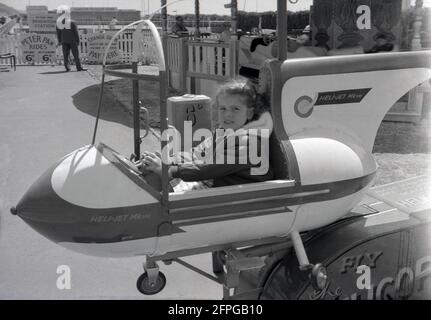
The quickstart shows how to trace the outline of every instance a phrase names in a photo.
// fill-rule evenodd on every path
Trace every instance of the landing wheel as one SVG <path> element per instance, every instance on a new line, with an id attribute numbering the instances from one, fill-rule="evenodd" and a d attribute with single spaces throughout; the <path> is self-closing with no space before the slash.
<path id="1" fill-rule="evenodd" d="M 155 282 L 151 283 L 150 284 L 149 278 L 147 273 L 145 272 L 138 278 L 137 283 L 137 289 L 142 293 L 146 295 L 153 295 L 158 293 L 163 290 L 166 284 L 166 279 L 165 275 L 161 272 L 159 272 Z"/>
<path id="2" fill-rule="evenodd" d="M 327 283 L 328 278 L 326 269 L 322 264 L 318 263 L 318 264 L 314 265 L 311 271 L 310 276 L 310 280 L 313 287 L 316 291 L 320 291 L 324 289 Z"/>

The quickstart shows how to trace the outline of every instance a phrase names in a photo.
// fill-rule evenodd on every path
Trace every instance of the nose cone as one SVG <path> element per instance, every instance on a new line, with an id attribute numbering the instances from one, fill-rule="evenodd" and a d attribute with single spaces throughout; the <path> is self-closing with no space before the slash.
<path id="1" fill-rule="evenodd" d="M 11 209 L 12 213 L 18 216 L 39 233 L 49 239 L 55 242 L 70 240 L 70 226 L 78 219 L 76 206 L 60 197 L 53 187 L 52 183 L 54 174 L 65 160 L 74 156 L 77 152 L 81 152 L 89 149 L 91 147 L 87 146 L 75 151 L 61 159 L 52 166 L 33 183 L 18 203 L 15 208 Z M 71 173 L 69 170 L 62 173 L 65 180 Z"/>
<path id="2" fill-rule="evenodd" d="M 76 150 L 63 158 L 44 173 L 27 191 L 12 212 L 21 218 L 36 231 L 47 238 L 62 245 L 66 243 L 108 243 L 126 240 L 154 237 L 153 230 L 160 220 L 149 223 L 153 213 L 160 209 L 158 200 L 128 177 L 133 173 L 118 168 L 119 164 L 109 160 L 97 149 L 93 146 L 88 146 Z"/>
<path id="3" fill-rule="evenodd" d="M 16 206 L 17 207 L 10 209 L 12 213 L 17 215 L 38 232 L 51 240 L 56 242 L 61 240 L 61 236 L 55 232 L 58 230 L 58 224 L 64 224 L 72 222 L 74 218 L 67 209 L 68 203 L 60 199 L 53 189 L 51 183 L 51 176 L 56 166 L 54 166 L 49 169 L 35 182 L 31 186 Z"/>

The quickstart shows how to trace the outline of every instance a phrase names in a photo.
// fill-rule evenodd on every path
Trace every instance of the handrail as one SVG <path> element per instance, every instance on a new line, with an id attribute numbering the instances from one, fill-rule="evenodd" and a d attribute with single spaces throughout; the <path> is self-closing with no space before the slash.
<path id="1" fill-rule="evenodd" d="M 159 54 L 159 69 L 162 71 L 166 71 L 165 62 L 162 44 L 159 33 L 158 33 L 157 29 L 152 21 L 153 16 L 167 6 L 179 2 L 186 0 L 175 0 L 168 3 L 151 13 L 148 19 L 139 20 L 129 24 L 119 30 L 113 37 L 109 43 L 104 55 L 102 66 L 105 67 L 107 55 L 110 48 L 113 42 L 118 36 L 120 34 L 125 30 L 135 25 L 145 22 L 149 26 L 152 33 L 156 42 L 156 47 Z"/>
<path id="2" fill-rule="evenodd" d="M 220 43 L 197 42 L 199 41 L 187 41 L 187 43 L 189 46 L 198 47 L 217 47 L 226 48 L 230 48 L 230 44 L 228 43 L 218 42 Z"/>
<path id="3" fill-rule="evenodd" d="M 108 75 L 126 78 L 134 80 L 141 80 L 154 81 L 158 81 L 160 76 L 156 75 L 142 74 L 137 74 L 128 72 L 113 70 L 110 69 L 110 66 L 107 66 L 104 72 L 104 73 Z"/>

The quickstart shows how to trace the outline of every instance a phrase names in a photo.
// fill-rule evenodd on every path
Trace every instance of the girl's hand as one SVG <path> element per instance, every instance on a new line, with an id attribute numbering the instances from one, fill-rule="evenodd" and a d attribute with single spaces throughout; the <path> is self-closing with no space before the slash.
<path id="1" fill-rule="evenodd" d="M 161 177 L 162 173 L 162 166 L 161 159 L 155 154 L 151 152 L 143 152 L 141 159 L 142 164 L 144 169 L 151 171 L 155 173 Z"/>

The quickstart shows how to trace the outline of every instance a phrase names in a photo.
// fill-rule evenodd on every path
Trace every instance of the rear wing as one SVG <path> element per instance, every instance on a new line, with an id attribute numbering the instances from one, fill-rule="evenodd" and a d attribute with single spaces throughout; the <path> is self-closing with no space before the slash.
<path id="1" fill-rule="evenodd" d="M 418 85 L 431 78 L 431 51 L 387 53 L 286 60 L 282 63 L 274 60 L 269 63 L 272 83 L 271 100 L 275 131 L 279 139 L 284 140 L 288 137 L 292 140 L 308 137 L 325 137 L 358 145 L 364 150 L 371 153 L 378 128 L 385 115 L 400 97 Z"/>

